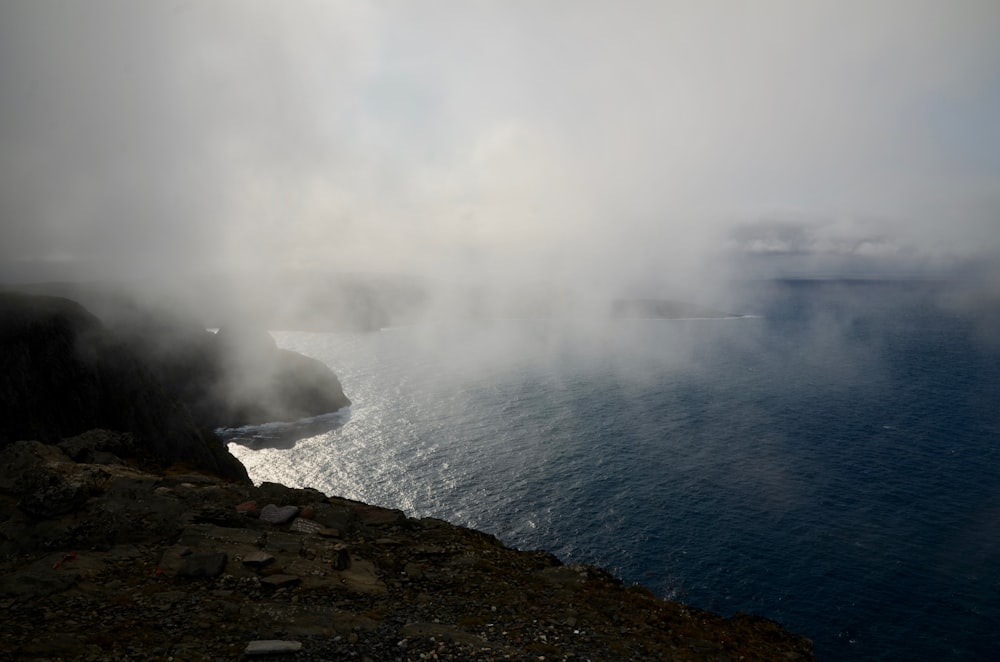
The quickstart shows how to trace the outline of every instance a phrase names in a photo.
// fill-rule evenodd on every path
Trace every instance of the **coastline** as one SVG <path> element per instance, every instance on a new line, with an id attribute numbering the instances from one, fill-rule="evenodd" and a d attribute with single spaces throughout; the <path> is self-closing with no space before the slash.
<path id="1" fill-rule="evenodd" d="M 88 660 L 156 659 L 218 660 L 293 651 L 296 659 L 453 659 L 813 660 L 811 642 L 764 618 L 740 614 L 728 618 L 659 598 L 641 586 L 626 586 L 606 570 L 590 565 L 565 565 L 549 552 L 512 550 L 491 535 L 431 518 L 408 518 L 403 512 L 274 483 L 252 484 L 244 467 L 207 426 L 216 419 L 199 414 L 198 391 L 175 391 L 185 374 L 204 375 L 204 365 L 228 350 L 203 330 L 142 317 L 179 363 L 128 342 L 79 305 L 67 299 L 3 295 L 3 427 L 0 432 L 0 656 Z M 273 347 L 273 338 L 240 328 L 234 338 L 257 360 L 282 361 L 278 386 L 300 393 L 319 411 L 349 402 L 332 372 L 311 359 Z M 272 411 L 250 398 L 233 420 L 247 424 Z M 224 383 L 231 375 L 223 365 L 208 375 Z M 263 399 L 270 391 L 266 387 L 251 394 Z"/>
<path id="2" fill-rule="evenodd" d="M 150 473 L 109 454 L 93 458 L 110 462 L 75 462 L 58 446 L 19 441 L 0 452 L 0 461 L 12 468 L 0 486 L 0 500 L 7 514 L 0 551 L 0 654 L 48 659 L 239 659 L 251 652 L 251 642 L 277 640 L 297 649 L 294 659 L 494 659 L 812 660 L 811 642 L 766 619 L 742 614 L 727 618 L 659 598 L 640 586 L 626 586 L 605 570 L 590 565 L 564 565 L 548 552 L 512 550 L 490 535 L 430 518 L 413 519 L 398 511 L 271 483 L 254 486 L 228 481 L 178 465 Z M 58 633 L 39 637 L 39 623 L 58 628 Z M 92 444 L 87 453 L 107 452 Z"/>

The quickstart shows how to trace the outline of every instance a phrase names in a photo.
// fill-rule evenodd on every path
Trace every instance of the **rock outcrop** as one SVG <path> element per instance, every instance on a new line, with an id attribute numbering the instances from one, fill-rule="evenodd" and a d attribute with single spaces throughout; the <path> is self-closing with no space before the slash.
<path id="1" fill-rule="evenodd" d="M 400 512 L 266 482 L 257 488 L 197 472 L 147 473 L 113 458 L 128 440 L 103 431 L 55 445 L 21 441 L 0 450 L 0 612 L 0 659 L 62 659 L 237 660 L 250 655 L 282 654 L 293 660 L 804 660 L 813 660 L 810 642 L 765 619 L 744 615 L 727 618 L 657 598 L 641 587 L 626 587 L 601 568 L 562 564 L 549 553 L 511 550 L 491 536 L 433 519 L 411 519 Z M 67 452 L 88 453 L 102 462 L 75 462 Z"/>
<path id="2" fill-rule="evenodd" d="M 209 428 L 232 427 L 278 421 L 291 421 L 333 412 L 351 404 L 334 372 L 320 361 L 291 351 L 279 349 L 268 332 L 251 321 L 245 321 L 220 328 L 215 334 L 189 321 L 161 316 L 135 315 L 127 319 L 116 319 L 112 328 L 146 362 L 165 390 L 187 407 L 199 424 Z"/>
<path id="3" fill-rule="evenodd" d="M 141 441 L 135 448 L 139 459 L 166 464 L 182 462 L 233 480 L 249 481 L 245 470 L 212 432 L 194 418 L 188 408 L 169 393 L 148 364 L 123 338 L 108 331 L 98 319 L 74 302 L 59 298 L 0 293 L 0 448 L 23 438 L 54 442 L 98 427 L 132 433 Z"/>
<path id="4" fill-rule="evenodd" d="M 211 333 L 190 320 L 144 310 L 132 304 L 104 305 L 105 323 L 71 300 L 53 297 L 0 292 L 0 446 L 19 439 L 55 440 L 96 428 L 133 432 L 141 442 L 136 448 L 161 463 L 183 462 L 230 478 L 246 480 L 245 471 L 210 430 L 279 420 L 290 421 L 335 411 L 350 404 L 336 375 L 320 361 L 278 348 L 268 332 L 245 322 Z"/>

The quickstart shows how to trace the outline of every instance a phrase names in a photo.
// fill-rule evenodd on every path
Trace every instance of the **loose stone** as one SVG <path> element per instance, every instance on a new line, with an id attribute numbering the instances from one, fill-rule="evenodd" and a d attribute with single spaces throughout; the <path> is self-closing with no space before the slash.
<path id="1" fill-rule="evenodd" d="M 294 653 L 300 651 L 302 647 L 302 643 L 298 641 L 280 640 L 258 640 L 249 642 L 243 654 L 254 656 L 257 655 L 264 655 L 290 653 Z"/>
<path id="2" fill-rule="evenodd" d="M 275 561 L 275 557 L 265 552 L 257 551 L 259 552 L 253 552 L 247 555 L 242 559 L 242 563 L 245 565 L 257 567 L 263 567 Z"/>
<path id="3" fill-rule="evenodd" d="M 265 577 L 260 580 L 261 585 L 275 589 L 287 588 L 296 585 L 301 581 L 298 576 L 283 574 L 276 574 Z"/>
<path id="4" fill-rule="evenodd" d="M 193 554 L 185 557 L 176 574 L 181 577 L 198 578 L 213 578 L 221 575 L 225 567 L 227 560 L 227 554 L 223 552 L 211 552 L 213 553 Z"/>
<path id="5" fill-rule="evenodd" d="M 293 505 L 279 507 L 274 504 L 268 504 L 260 511 L 260 519 L 275 525 L 283 524 L 288 522 L 297 515 L 299 508 Z"/>

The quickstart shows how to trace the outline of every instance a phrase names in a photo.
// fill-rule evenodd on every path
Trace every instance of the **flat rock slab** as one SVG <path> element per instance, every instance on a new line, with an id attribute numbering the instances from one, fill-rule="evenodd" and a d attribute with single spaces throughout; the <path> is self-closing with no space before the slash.
<path id="1" fill-rule="evenodd" d="M 285 588 L 296 585 L 301 581 L 300 577 L 294 575 L 280 574 L 276 574 L 261 578 L 260 583 L 264 586 L 275 588 Z"/>
<path id="2" fill-rule="evenodd" d="M 39 597 L 61 592 L 73 587 L 80 579 L 80 575 L 75 572 L 61 572 L 38 569 L 7 575 L 0 578 L 0 596 L 25 597 Z"/>
<path id="3" fill-rule="evenodd" d="M 392 510 L 364 504 L 356 506 L 354 510 L 358 520 L 366 524 L 396 524 L 406 519 L 404 513 L 399 510 Z"/>
<path id="4" fill-rule="evenodd" d="M 299 508 L 293 505 L 284 506 L 280 507 L 274 504 L 267 504 L 260 512 L 259 519 L 275 525 L 283 524 L 288 522 L 298 514 Z"/>
<path id="5" fill-rule="evenodd" d="M 288 533 L 280 531 L 273 531 L 268 534 L 265 543 L 263 547 L 264 551 L 280 553 L 283 552 L 290 552 L 296 554 L 300 553 L 303 547 L 303 535 L 296 533 Z"/>
<path id="6" fill-rule="evenodd" d="M 275 557 L 265 552 L 257 551 L 259 552 L 253 552 L 243 557 L 242 561 L 244 565 L 259 567 L 265 566 L 275 561 Z"/>
<path id="7" fill-rule="evenodd" d="M 181 577 L 200 578 L 213 578 L 221 575 L 226 565 L 228 558 L 226 553 L 222 552 L 212 552 L 210 553 L 194 554 L 184 557 L 177 571 L 177 575 Z"/>
<path id="8" fill-rule="evenodd" d="M 245 655 L 264 655 L 288 653 L 294 653 L 300 651 L 302 647 L 302 643 L 298 641 L 278 640 L 257 640 L 249 642 L 244 652 Z"/>
<path id="9" fill-rule="evenodd" d="M 290 526 L 290 530 L 302 533 L 310 534 L 319 533 L 324 527 L 316 521 L 297 517 Z"/>

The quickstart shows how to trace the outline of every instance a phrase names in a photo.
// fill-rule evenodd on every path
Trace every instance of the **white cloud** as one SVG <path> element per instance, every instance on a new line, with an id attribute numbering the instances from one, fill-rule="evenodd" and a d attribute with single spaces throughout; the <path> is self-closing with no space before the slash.
<path id="1" fill-rule="evenodd" d="M 520 278 L 697 280 L 700 273 L 717 269 L 721 249 L 733 245 L 757 254 L 793 251 L 863 256 L 958 255 L 999 250 L 1000 140 L 994 117 L 1000 116 L 1000 8 L 993 2 L 683 2 L 377 2 L 307 2 L 292 6 L 260 2 L 43 4 L 24 0 L 0 7 L 0 213 L 4 219 L 0 259 L 70 255 L 131 270 L 195 263 L 273 263 L 377 271 L 410 271 Z M 801 234 L 773 231 L 736 241 L 732 230 L 794 208 L 794 219 L 829 219 Z"/>

